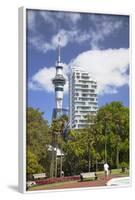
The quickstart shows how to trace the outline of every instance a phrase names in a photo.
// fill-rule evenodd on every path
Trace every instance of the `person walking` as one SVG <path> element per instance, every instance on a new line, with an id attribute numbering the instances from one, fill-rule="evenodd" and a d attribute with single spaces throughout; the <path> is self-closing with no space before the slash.
<path id="1" fill-rule="evenodd" d="M 64 171 L 62 169 L 61 173 L 61 177 L 64 177 Z"/>
<path id="2" fill-rule="evenodd" d="M 107 178 L 109 174 L 109 164 L 108 166 L 107 162 L 104 163 L 104 168 L 105 178 Z"/>

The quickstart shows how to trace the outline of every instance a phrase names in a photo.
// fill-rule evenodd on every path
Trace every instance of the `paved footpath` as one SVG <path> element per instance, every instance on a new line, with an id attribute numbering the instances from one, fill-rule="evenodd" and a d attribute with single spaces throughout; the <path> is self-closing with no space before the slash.
<path id="1" fill-rule="evenodd" d="M 96 180 L 92 181 L 84 181 L 82 182 L 78 181 L 69 183 L 68 182 L 65 184 L 58 186 L 59 185 L 55 186 L 51 186 L 53 187 L 49 186 L 51 187 L 46 189 L 48 190 L 53 189 L 60 189 L 75 188 L 90 187 L 105 186 L 108 181 L 113 178 L 120 177 L 122 176 L 114 175 L 109 175 L 108 178 L 103 177 L 105 176 L 100 177 Z"/>

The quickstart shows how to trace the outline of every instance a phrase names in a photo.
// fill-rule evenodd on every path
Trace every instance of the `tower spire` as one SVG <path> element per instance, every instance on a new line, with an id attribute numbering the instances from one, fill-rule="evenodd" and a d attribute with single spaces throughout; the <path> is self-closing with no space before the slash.
<path id="1" fill-rule="evenodd" d="M 62 62 L 61 61 L 60 49 L 61 45 L 60 47 L 60 41 L 61 39 L 59 35 L 58 40 L 58 63 Z"/>
<path id="2" fill-rule="evenodd" d="M 62 114 L 62 110 L 63 96 L 64 86 L 66 82 L 65 77 L 63 75 L 63 63 L 61 61 L 61 57 L 60 52 L 61 54 L 60 49 L 61 51 L 60 47 L 61 48 L 60 42 L 61 38 L 59 36 L 58 38 L 58 59 L 56 63 L 56 74 L 54 78 L 53 77 L 52 82 L 55 88 L 55 104 L 54 115 L 52 116 L 56 116 L 55 117 L 59 115 L 61 112 Z"/>

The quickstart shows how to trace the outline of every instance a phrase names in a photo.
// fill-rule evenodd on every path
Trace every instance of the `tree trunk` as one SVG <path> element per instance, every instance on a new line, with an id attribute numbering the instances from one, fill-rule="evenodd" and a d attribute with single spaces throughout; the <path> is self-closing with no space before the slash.
<path id="1" fill-rule="evenodd" d="M 53 178 L 54 174 L 54 148 L 52 148 L 52 157 L 50 169 L 50 177 Z"/>
<path id="2" fill-rule="evenodd" d="M 55 177 L 57 177 L 57 148 L 58 150 L 57 145 L 56 143 L 56 148 L 55 161 Z"/>
<path id="3" fill-rule="evenodd" d="M 116 159 L 116 164 L 118 170 L 119 168 L 119 150 L 117 146 Z"/>
<path id="4" fill-rule="evenodd" d="M 98 170 L 98 162 L 96 157 L 96 173 Z"/>
<path id="5" fill-rule="evenodd" d="M 91 170 L 91 166 L 90 153 L 90 149 L 89 147 L 88 154 L 88 169 L 89 173 Z"/>
<path id="6" fill-rule="evenodd" d="M 62 176 L 61 171 L 62 173 L 62 151 L 61 149 L 61 153 L 60 164 L 60 178 Z"/>

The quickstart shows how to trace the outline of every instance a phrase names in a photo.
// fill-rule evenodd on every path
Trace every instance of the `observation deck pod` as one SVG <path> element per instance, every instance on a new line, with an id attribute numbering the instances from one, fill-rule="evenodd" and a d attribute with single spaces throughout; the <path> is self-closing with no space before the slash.
<path id="1" fill-rule="evenodd" d="M 63 75 L 58 75 L 58 74 L 52 79 L 52 83 L 55 85 L 59 84 L 63 86 L 65 85 L 66 81 Z"/>

